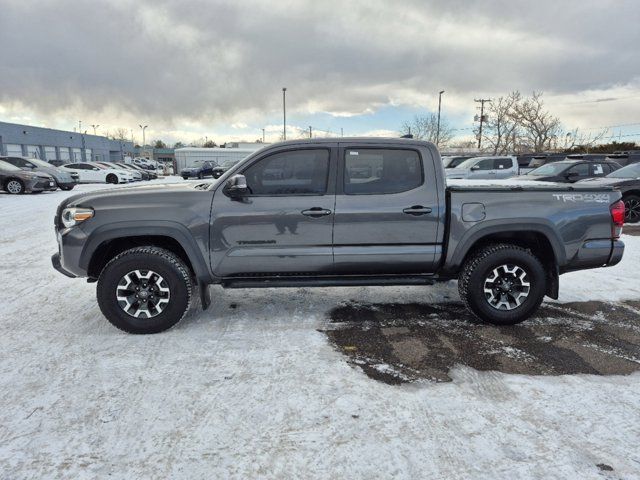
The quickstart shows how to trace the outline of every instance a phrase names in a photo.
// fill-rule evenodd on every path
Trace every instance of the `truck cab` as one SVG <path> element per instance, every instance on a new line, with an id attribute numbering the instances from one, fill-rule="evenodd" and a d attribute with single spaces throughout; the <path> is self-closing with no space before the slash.
<path id="1" fill-rule="evenodd" d="M 445 169 L 447 178 L 456 179 L 502 179 L 509 178 L 518 174 L 519 168 L 517 158 L 512 156 L 489 156 L 485 157 L 474 157 L 466 160 L 454 168 Z"/>

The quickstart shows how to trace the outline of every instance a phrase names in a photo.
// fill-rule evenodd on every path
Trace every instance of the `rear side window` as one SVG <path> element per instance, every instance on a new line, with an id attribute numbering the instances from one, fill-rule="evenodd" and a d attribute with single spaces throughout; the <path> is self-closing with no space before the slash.
<path id="1" fill-rule="evenodd" d="M 496 158 L 498 159 L 494 159 L 494 169 L 508 169 L 512 168 L 513 163 L 512 159 Z"/>
<path id="2" fill-rule="evenodd" d="M 423 173 L 420 158 L 417 152 L 412 150 L 386 149 L 347 149 L 345 153 L 344 190 L 345 194 L 388 194 L 405 192 L 418 187 L 423 184 Z"/>
<path id="3" fill-rule="evenodd" d="M 329 151 L 325 149 L 309 149 L 277 153 L 262 159 L 248 168 L 244 172 L 249 190 L 252 195 L 321 195 L 326 193 L 329 169 Z"/>

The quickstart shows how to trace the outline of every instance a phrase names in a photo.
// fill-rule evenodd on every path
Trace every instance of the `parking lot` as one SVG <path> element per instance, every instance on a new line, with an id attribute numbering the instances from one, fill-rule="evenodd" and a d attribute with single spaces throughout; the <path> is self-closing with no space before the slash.
<path id="1" fill-rule="evenodd" d="M 205 313 L 195 304 L 183 322 L 164 334 L 137 337 L 117 331 L 102 316 L 95 301 L 95 285 L 61 276 L 51 268 L 50 256 L 57 248 L 52 224 L 56 205 L 68 195 L 111 186 L 81 185 L 72 191 L 25 196 L 0 195 L 0 260 L 0 298 L 3 332 L 0 347 L 0 478 L 165 478 L 177 475 L 192 478 L 341 478 L 517 478 L 523 476 L 558 478 L 637 478 L 640 467 L 640 411 L 636 408 L 640 392 L 640 286 L 637 281 L 640 258 L 638 229 L 626 229 L 627 250 L 622 263 L 614 267 L 567 274 L 561 278 L 561 299 L 546 302 L 536 317 L 516 327 L 496 327 L 479 324 L 461 307 L 455 282 L 428 287 L 378 287 L 229 290 L 212 287 L 213 305 Z"/>

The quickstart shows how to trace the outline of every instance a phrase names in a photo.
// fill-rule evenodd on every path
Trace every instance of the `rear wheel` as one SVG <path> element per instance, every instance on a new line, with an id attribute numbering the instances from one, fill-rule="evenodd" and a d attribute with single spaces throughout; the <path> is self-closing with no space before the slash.
<path id="1" fill-rule="evenodd" d="M 625 223 L 636 223 L 640 221 L 640 196 L 631 194 L 623 197 L 623 201 L 625 206 Z"/>
<path id="2" fill-rule="evenodd" d="M 97 285 L 97 296 L 100 309 L 111 324 L 128 333 L 141 334 L 159 333 L 170 328 L 180 321 L 189 309 L 191 299 L 192 287 L 190 272 L 182 260 L 170 251 L 156 247 L 136 247 L 121 253 L 111 260 L 101 272 Z"/>
<path id="3" fill-rule="evenodd" d="M 17 179 L 8 179 L 5 184 L 5 189 L 8 193 L 13 194 L 21 194 L 25 192 L 25 188 L 24 184 L 21 180 Z"/>
<path id="4" fill-rule="evenodd" d="M 74 185 L 70 185 L 72 186 L 60 186 L 60 189 L 64 191 L 69 191 L 73 189 L 74 187 Z"/>
<path id="5" fill-rule="evenodd" d="M 201 172 L 199 172 L 197 177 L 199 178 L 197 179 L 203 179 L 204 177 L 203 173 Z"/>
<path id="6" fill-rule="evenodd" d="M 473 314 L 485 322 L 501 325 L 515 324 L 524 321 L 538 309 L 544 297 L 546 289 L 546 281 L 544 269 L 539 259 L 526 249 L 511 244 L 494 244 L 483 248 L 471 256 L 464 266 L 459 278 L 459 292 L 462 299 Z"/>

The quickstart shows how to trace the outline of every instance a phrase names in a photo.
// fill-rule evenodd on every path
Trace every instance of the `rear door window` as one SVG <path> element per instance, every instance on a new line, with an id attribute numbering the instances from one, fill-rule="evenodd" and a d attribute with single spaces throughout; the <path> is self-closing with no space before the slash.
<path id="1" fill-rule="evenodd" d="M 492 170 L 495 168 L 494 165 L 494 159 L 483 159 L 475 164 L 473 168 L 475 170 Z"/>
<path id="2" fill-rule="evenodd" d="M 512 168 L 513 164 L 513 160 L 512 159 L 502 158 L 496 158 L 498 159 L 494 159 L 494 169 L 500 170 L 501 169 L 508 169 Z"/>
<path id="3" fill-rule="evenodd" d="M 345 194 L 354 195 L 390 194 L 405 192 L 417 188 L 423 184 L 423 172 L 419 154 L 414 150 L 391 149 L 372 149 L 365 148 L 361 149 L 345 149 L 343 182 Z"/>

